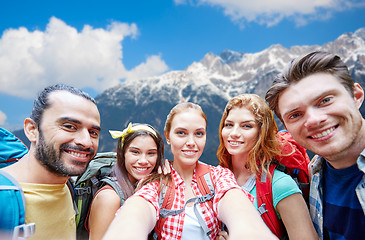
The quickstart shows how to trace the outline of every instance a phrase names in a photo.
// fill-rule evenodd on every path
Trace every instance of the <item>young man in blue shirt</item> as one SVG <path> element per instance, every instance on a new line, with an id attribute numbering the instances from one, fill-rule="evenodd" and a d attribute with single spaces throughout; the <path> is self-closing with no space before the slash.
<path id="1" fill-rule="evenodd" d="M 364 92 L 361 86 L 353 80 L 346 66 L 339 57 L 329 53 L 321 52 L 313 52 L 293 60 L 282 74 L 278 75 L 267 92 L 265 97 L 271 108 L 280 119 L 286 128 L 300 145 L 317 154 L 310 166 L 312 173 L 309 204 L 311 217 L 320 239 L 362 239 L 365 235 L 365 136 L 365 121 L 359 110 L 364 98 Z"/>

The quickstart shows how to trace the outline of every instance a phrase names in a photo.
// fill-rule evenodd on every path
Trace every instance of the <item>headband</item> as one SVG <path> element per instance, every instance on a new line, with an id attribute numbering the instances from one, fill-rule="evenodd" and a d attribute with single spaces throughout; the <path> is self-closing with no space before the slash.
<path id="1" fill-rule="evenodd" d="M 122 138 L 121 143 L 123 147 L 124 140 L 127 135 L 133 132 L 138 131 L 146 131 L 152 133 L 158 139 L 156 131 L 152 128 L 144 124 L 140 124 L 133 126 L 132 125 L 131 121 L 123 131 L 117 131 L 109 130 L 110 133 L 113 139 Z"/>

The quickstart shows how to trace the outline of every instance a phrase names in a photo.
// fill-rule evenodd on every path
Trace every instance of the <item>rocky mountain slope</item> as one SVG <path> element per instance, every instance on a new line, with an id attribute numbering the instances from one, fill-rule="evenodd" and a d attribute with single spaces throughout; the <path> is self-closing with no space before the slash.
<path id="1" fill-rule="evenodd" d="M 345 61 L 356 81 L 365 87 L 365 28 L 362 28 L 353 33 L 344 33 L 332 42 L 327 43 L 321 46 L 317 45 L 311 46 L 295 46 L 288 49 L 278 44 L 257 53 L 245 53 L 226 50 L 218 55 L 207 53 L 201 61 L 193 63 L 182 71 L 171 71 L 163 75 L 131 82 L 124 82 L 117 86 L 107 90 L 96 97 L 102 120 L 102 128 L 99 151 L 108 151 L 115 150 L 117 141 L 112 139 L 108 132 L 109 129 L 116 130 L 121 130 L 130 122 L 148 123 L 154 126 L 162 133 L 165 119 L 170 109 L 180 101 L 190 101 L 201 105 L 208 118 L 207 137 L 207 144 L 201 160 L 215 165 L 219 162 L 216 157 L 216 151 L 219 144 L 218 133 L 218 127 L 223 110 L 228 100 L 235 95 L 246 93 L 255 93 L 263 97 L 274 78 L 292 59 L 300 55 L 316 50 L 328 51 L 338 55 Z M 168 145 L 166 146 L 166 157 L 172 160 Z M 283 126 L 278 121 L 279 129 Z"/>
<path id="2" fill-rule="evenodd" d="M 118 86 L 105 91 L 96 98 L 101 113 L 103 130 L 100 141 L 100 151 L 114 150 L 117 142 L 111 138 L 107 131 L 109 129 L 122 129 L 130 122 L 144 122 L 155 126 L 162 134 L 165 119 L 170 109 L 180 101 L 190 101 L 201 105 L 208 118 L 207 139 L 206 147 L 202 157 L 203 161 L 216 165 L 218 162 L 216 158 L 216 150 L 219 144 L 218 133 L 218 127 L 223 109 L 229 98 L 236 95 L 246 93 L 255 93 L 263 97 L 274 78 L 286 65 L 292 59 L 300 55 L 316 50 L 328 51 L 337 54 L 345 61 L 356 81 L 365 87 L 365 27 L 353 33 L 345 33 L 332 42 L 327 43 L 322 46 L 317 45 L 311 46 L 295 46 L 288 49 L 280 45 L 274 45 L 258 53 L 245 53 L 226 50 L 218 55 L 207 53 L 200 62 L 195 62 L 182 71 L 172 71 L 162 75 L 133 82 L 123 82 Z M 166 156 L 171 160 L 171 156 L 166 146 Z"/>

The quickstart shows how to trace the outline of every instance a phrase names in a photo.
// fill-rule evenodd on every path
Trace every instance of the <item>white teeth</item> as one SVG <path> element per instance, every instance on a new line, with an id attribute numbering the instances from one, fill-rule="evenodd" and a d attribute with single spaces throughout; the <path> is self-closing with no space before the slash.
<path id="1" fill-rule="evenodd" d="M 68 153 L 77 157 L 85 157 L 88 155 L 86 154 L 82 154 L 75 152 L 71 151 Z"/>
<path id="2" fill-rule="evenodd" d="M 149 168 L 141 168 L 137 167 L 135 168 L 139 171 L 145 171 Z"/>
<path id="3" fill-rule="evenodd" d="M 195 151 L 189 151 L 185 150 L 184 153 L 189 154 L 195 154 Z"/>
<path id="4" fill-rule="evenodd" d="M 243 143 L 239 142 L 230 141 L 229 143 L 232 145 L 241 145 Z"/>
<path id="5" fill-rule="evenodd" d="M 328 128 L 325 132 L 324 130 L 323 132 L 312 136 L 312 138 L 316 138 L 314 139 L 319 138 L 325 136 L 332 132 L 335 128 L 333 127 L 329 129 Z"/>

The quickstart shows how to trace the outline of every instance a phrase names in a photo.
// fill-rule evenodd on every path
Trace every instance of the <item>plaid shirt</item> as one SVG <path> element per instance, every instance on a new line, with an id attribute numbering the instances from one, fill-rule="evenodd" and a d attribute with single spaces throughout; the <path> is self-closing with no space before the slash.
<path id="1" fill-rule="evenodd" d="M 323 178 L 323 171 L 324 157 L 316 156 L 314 160 L 311 164 L 310 167 L 313 175 L 311 180 L 310 189 L 309 205 L 310 209 L 310 214 L 315 228 L 320 238 L 323 239 Z M 362 179 L 359 183 L 356 188 L 356 193 L 358 197 L 361 206 L 365 215 L 365 174 Z M 357 164 L 360 170 L 365 173 L 365 149 L 364 149 L 358 159 Z"/>
<path id="2" fill-rule="evenodd" d="M 200 211 L 203 215 L 203 217 L 207 224 L 207 226 L 211 231 L 210 239 L 215 239 L 219 231 L 219 221 L 217 217 L 217 204 L 227 191 L 231 189 L 240 189 L 243 191 L 236 183 L 233 173 L 228 169 L 219 166 L 215 167 L 211 166 L 211 175 L 215 190 L 215 195 L 213 201 L 213 209 L 210 208 L 207 202 L 199 204 Z M 185 213 L 184 211 L 178 215 L 168 216 L 163 228 L 162 235 L 162 239 L 181 239 L 183 228 Z M 159 193 L 159 182 L 152 182 L 142 187 L 139 191 L 135 193 L 135 196 L 139 196 L 150 202 L 156 208 L 156 219 L 158 222 L 160 211 L 158 203 Z M 176 187 L 174 200 L 172 209 L 183 209 L 185 202 L 184 189 L 184 181 L 172 167 L 171 171 L 171 175 L 174 180 Z M 198 187 L 195 173 L 195 169 L 192 181 L 192 190 L 196 196 L 203 196 Z M 248 196 L 252 203 L 254 199 L 253 196 L 245 192 Z"/>

